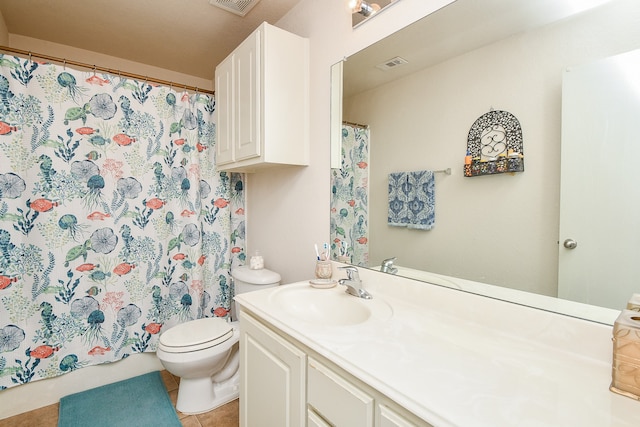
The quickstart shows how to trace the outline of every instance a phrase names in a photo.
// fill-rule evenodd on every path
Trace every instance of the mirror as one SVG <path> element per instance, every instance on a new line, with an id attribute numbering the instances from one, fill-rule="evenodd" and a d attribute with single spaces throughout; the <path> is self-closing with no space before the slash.
<path id="1" fill-rule="evenodd" d="M 368 163 L 368 216 L 367 253 L 355 263 L 378 270 L 383 259 L 396 256 L 400 272 L 426 271 L 433 274 L 425 280 L 433 282 L 440 275 L 493 285 L 500 297 L 559 312 L 558 281 L 561 130 L 563 73 L 567 69 L 640 48 L 640 5 L 634 0 L 565 1 L 491 0 L 483 1 L 457 0 L 414 24 L 349 57 L 343 65 L 343 120 L 368 125 L 370 142 Z M 508 111 L 518 119 L 522 127 L 526 165 L 523 173 L 465 178 L 462 173 L 468 132 L 475 120 L 492 109 Z M 435 174 L 436 216 L 434 229 L 426 231 L 387 226 L 388 174 L 392 172 L 418 170 L 443 170 L 451 167 L 452 175 Z M 588 308 L 580 306 L 576 316 L 589 319 Z M 593 227 L 606 226 L 594 218 Z M 331 230 L 341 225 L 335 220 Z"/>

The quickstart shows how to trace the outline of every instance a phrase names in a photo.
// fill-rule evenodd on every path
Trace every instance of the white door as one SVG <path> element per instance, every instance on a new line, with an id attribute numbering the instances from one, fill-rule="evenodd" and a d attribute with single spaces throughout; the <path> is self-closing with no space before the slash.
<path id="1" fill-rule="evenodd" d="M 638 172 L 640 165 L 640 51 L 635 51 L 566 70 L 562 90 L 562 156 L 559 249 L 559 285 L 558 296 L 562 298 L 622 310 L 633 293 L 640 293 L 640 179 Z"/>

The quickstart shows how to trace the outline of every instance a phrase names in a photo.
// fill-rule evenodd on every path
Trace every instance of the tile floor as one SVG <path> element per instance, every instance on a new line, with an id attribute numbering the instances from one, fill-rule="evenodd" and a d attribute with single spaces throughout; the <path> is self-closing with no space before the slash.
<path id="1" fill-rule="evenodd" d="M 203 414 L 195 415 L 187 415 L 178 411 L 178 416 L 184 427 L 239 427 L 239 403 L 237 399 L 215 410 Z M 59 404 L 54 404 L 5 419 L 0 420 L 0 427 L 57 427 Z M 175 406 L 177 400 L 178 384 L 178 379 L 165 370 L 162 375 L 165 386 Z"/>

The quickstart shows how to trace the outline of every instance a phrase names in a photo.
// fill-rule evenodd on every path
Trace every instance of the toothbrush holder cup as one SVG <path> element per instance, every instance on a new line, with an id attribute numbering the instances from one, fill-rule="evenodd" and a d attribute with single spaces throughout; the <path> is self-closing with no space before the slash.
<path id="1" fill-rule="evenodd" d="M 331 261 L 327 260 L 317 260 L 315 268 L 315 277 L 318 279 L 330 279 L 332 276 L 332 266 Z"/>

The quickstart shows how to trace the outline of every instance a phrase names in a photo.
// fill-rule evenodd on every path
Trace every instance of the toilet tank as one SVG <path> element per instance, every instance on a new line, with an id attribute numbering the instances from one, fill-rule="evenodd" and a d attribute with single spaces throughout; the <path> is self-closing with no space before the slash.
<path id="1" fill-rule="evenodd" d="M 235 291 L 235 295 L 258 290 L 265 289 L 280 285 L 281 276 L 277 273 L 263 268 L 261 269 L 253 270 L 246 266 L 234 267 L 231 272 L 234 284 Z M 234 302 L 231 307 L 231 317 L 233 321 L 238 320 L 238 314 L 239 308 L 236 302 Z"/>
<path id="2" fill-rule="evenodd" d="M 278 286 L 280 283 L 281 277 L 279 274 L 264 268 L 262 269 L 253 270 L 246 266 L 241 266 L 232 269 L 232 276 L 234 280 L 235 292 L 236 295 L 247 292 L 264 289 L 271 287 Z"/>

